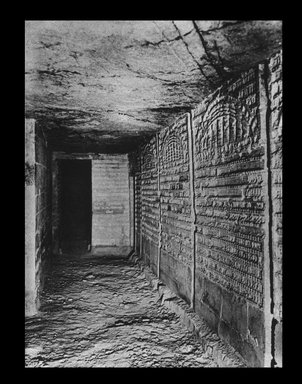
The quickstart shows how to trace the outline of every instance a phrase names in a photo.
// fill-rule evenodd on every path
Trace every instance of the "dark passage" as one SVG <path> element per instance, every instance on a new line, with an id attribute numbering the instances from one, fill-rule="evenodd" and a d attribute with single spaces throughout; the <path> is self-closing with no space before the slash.
<path id="1" fill-rule="evenodd" d="M 86 250 L 91 241 L 91 216 L 92 202 L 91 179 L 91 160 L 61 160 L 59 165 L 60 169 L 61 183 L 61 229 L 60 227 L 61 248 L 63 252 L 77 251 L 81 252 Z"/>

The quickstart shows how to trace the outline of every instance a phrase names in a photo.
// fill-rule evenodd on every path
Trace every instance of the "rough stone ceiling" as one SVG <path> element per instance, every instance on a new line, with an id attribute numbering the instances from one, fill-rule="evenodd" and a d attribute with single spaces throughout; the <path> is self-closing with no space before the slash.
<path id="1" fill-rule="evenodd" d="M 54 149 L 72 151 L 108 151 L 127 152 L 132 149 L 145 137 L 172 123 L 177 116 L 191 109 L 213 90 L 226 78 L 266 58 L 281 47 L 282 29 L 282 21 L 162 21 L 25 21 L 25 107 L 26 117 L 37 119 L 43 127 Z"/>

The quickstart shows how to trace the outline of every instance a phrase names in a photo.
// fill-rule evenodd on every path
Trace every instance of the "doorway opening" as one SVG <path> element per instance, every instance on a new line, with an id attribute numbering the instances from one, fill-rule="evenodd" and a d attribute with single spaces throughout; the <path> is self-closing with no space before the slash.
<path id="1" fill-rule="evenodd" d="M 58 164 L 59 168 L 61 192 L 60 205 L 60 247 L 63 253 L 68 253 L 73 252 L 80 253 L 89 251 L 91 246 L 91 233 L 92 211 L 92 191 L 91 168 L 91 160 L 60 160 Z"/>

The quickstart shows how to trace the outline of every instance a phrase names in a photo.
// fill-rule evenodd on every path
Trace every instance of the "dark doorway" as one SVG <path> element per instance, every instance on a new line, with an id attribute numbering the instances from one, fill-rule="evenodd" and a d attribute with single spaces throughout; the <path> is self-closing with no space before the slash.
<path id="1" fill-rule="evenodd" d="M 92 200 L 91 171 L 91 160 L 63 160 L 59 161 L 61 185 L 61 199 L 60 203 L 61 207 L 60 244 L 63 252 L 85 252 L 89 249 L 91 242 L 91 222 Z"/>

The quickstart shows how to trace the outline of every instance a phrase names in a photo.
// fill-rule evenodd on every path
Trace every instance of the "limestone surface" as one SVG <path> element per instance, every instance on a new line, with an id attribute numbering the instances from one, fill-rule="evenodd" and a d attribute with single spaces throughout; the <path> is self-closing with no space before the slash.
<path id="1" fill-rule="evenodd" d="M 192 109 L 227 78 L 265 59 L 281 48 L 282 22 L 270 20 L 192 21 L 169 20 L 111 21 L 25 21 L 25 95 L 26 117 L 38 120 L 43 126 L 51 144 L 57 150 L 130 152 L 145 137 L 172 123 L 177 116 Z"/>

